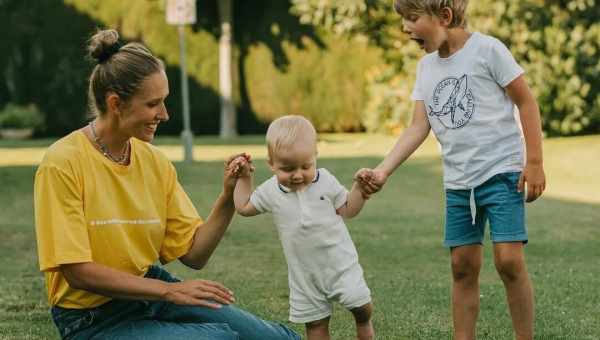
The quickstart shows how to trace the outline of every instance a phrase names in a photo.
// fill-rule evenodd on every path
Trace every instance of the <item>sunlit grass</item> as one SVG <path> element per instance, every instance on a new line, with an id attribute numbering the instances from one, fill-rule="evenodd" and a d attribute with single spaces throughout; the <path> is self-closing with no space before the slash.
<path id="1" fill-rule="evenodd" d="M 450 339 L 451 332 L 449 263 L 447 250 L 442 246 L 444 208 L 440 162 L 436 143 L 431 139 L 423 150 L 396 171 L 383 191 L 367 203 L 361 215 L 347 223 L 357 248 L 376 307 L 374 322 L 380 339 Z M 527 206 L 530 243 L 526 246 L 528 267 L 535 285 L 537 339 L 596 339 L 600 331 L 600 296 L 597 292 L 600 282 L 600 253 L 597 248 L 600 243 L 599 163 L 600 137 L 569 138 L 545 141 L 546 169 L 549 184 L 547 194 L 540 200 Z M 32 208 L 32 184 L 35 166 L 0 167 L 1 196 L 0 238 L 0 290 L 0 339 L 57 339 L 58 335 L 50 319 L 43 280 L 38 270 Z M 208 266 L 198 273 L 175 263 L 167 267 L 182 278 L 206 278 L 222 282 L 234 291 L 239 305 L 265 318 L 285 322 L 288 313 L 286 267 L 276 231 L 268 215 L 251 218 L 236 217 Z M 319 166 L 329 168 L 346 186 L 350 185 L 353 172 L 360 167 L 375 166 L 394 142 L 394 138 L 359 135 L 321 137 Z M 197 146 L 206 155 L 211 155 L 217 160 L 190 164 L 176 163 L 180 179 L 201 214 L 206 216 L 220 189 L 221 159 L 234 152 L 251 151 L 258 159 L 264 150 L 260 137 L 246 145 L 238 144 L 228 147 L 207 143 Z M 513 339 L 503 287 L 495 271 L 488 241 L 485 248 L 485 262 L 481 277 L 481 310 L 478 333 L 480 339 Z M 349 313 L 337 307 L 332 320 L 333 339 L 351 339 L 353 335 L 352 319 Z M 257 183 L 271 175 L 264 161 L 257 160 Z M 371 151 L 371 156 L 363 156 L 358 150 Z M 299 332 L 303 332 L 302 325 L 293 325 Z"/>

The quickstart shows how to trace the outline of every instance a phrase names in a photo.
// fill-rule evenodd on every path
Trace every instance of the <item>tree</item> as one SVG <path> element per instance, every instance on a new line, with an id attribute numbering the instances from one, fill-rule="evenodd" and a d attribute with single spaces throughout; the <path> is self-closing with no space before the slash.
<path id="1" fill-rule="evenodd" d="M 268 0 L 257 0 L 234 3 L 233 0 L 197 1 L 197 23 L 191 27 L 186 27 L 186 45 L 189 53 L 186 68 L 191 79 L 195 81 L 190 83 L 210 93 L 210 95 L 195 93 L 190 88 L 193 113 L 192 127 L 196 130 L 213 131 L 212 124 L 219 124 L 216 129 L 224 136 L 262 129 L 263 123 L 258 121 L 248 96 L 248 90 L 245 78 L 245 62 L 251 47 L 259 45 L 267 46 L 272 53 L 272 62 L 283 70 L 289 62 L 283 46 L 287 45 L 303 48 L 305 38 L 320 43 L 313 26 L 300 25 L 296 17 L 289 13 L 289 0 L 274 1 Z M 141 40 L 146 44 L 170 66 L 179 64 L 175 35 L 175 28 L 165 24 L 163 2 L 157 1 L 83 0 L 63 0 L 68 4 L 102 24 L 120 30 L 123 38 L 129 40 Z M 220 122 L 209 114 L 208 110 L 221 111 Z M 165 129 L 174 124 L 179 124 L 177 114 L 165 125 Z M 279 35 L 272 34 L 271 27 L 278 27 Z M 215 58 L 215 51 L 219 51 L 220 58 Z M 198 119 L 203 119 L 202 125 L 197 123 Z M 203 115 L 196 114 L 202 108 Z M 233 67 L 225 65 L 229 61 Z M 226 76 L 229 70 L 231 76 Z M 172 98 L 171 102 L 178 103 Z"/>
<path id="2" fill-rule="evenodd" d="M 362 129 L 361 117 L 366 98 L 365 75 L 368 69 L 382 62 L 380 49 L 369 46 L 362 37 L 337 35 L 311 25 L 301 24 L 297 16 L 290 13 L 291 0 L 255 0 L 232 3 L 232 80 L 231 102 L 236 110 L 238 133 L 262 133 L 270 121 L 284 114 L 301 114 L 311 119 L 319 131 L 356 131 Z M 87 79 L 94 63 L 84 59 L 86 41 L 97 28 L 116 28 L 124 41 L 141 41 L 164 61 L 168 78 L 174 80 L 180 77 L 177 28 L 165 23 L 164 1 L 78 0 L 16 1 L 0 1 L 0 26 L 8 33 L 0 38 L 6 51 L 0 57 L 4 77 L 0 81 L 0 107 L 9 102 L 22 103 L 34 102 L 47 116 L 47 129 L 42 132 L 54 136 L 62 135 L 85 124 Z M 197 24 L 185 27 L 186 65 L 190 93 L 191 127 L 195 134 L 216 134 L 220 133 L 221 85 L 219 78 L 219 43 L 221 35 L 218 1 L 197 1 Z M 160 127 L 159 133 L 175 135 L 181 133 L 183 100 L 176 94 L 180 91 L 181 81 L 170 81 L 171 94 L 165 102 L 172 118 Z M 55 22 L 70 22 L 70 30 L 64 31 Z"/>

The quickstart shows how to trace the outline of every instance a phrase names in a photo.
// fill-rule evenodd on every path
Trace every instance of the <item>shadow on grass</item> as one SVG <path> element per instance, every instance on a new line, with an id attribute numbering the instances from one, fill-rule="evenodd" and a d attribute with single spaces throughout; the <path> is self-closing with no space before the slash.
<path id="1" fill-rule="evenodd" d="M 360 216 L 347 222 L 360 256 L 376 307 L 374 322 L 380 337 L 388 339 L 448 339 L 451 334 L 451 318 L 449 310 L 450 278 L 448 252 L 442 245 L 444 209 L 440 163 L 437 159 L 409 160 L 391 177 L 383 191 L 368 202 Z M 595 318 L 600 314 L 600 299 L 596 291 L 600 283 L 600 255 L 597 250 L 600 239 L 600 206 L 551 198 L 545 198 L 527 206 L 530 241 L 526 248 L 528 267 L 536 290 L 537 332 L 539 339 L 569 338 L 574 339 L 590 339 L 600 333 L 600 326 Z M 32 189 L 35 167 L 8 167 L 0 169 L 2 215 L 0 221 L 0 287 L 4 293 L 0 299 L 0 327 L 8 337 L 57 338 L 47 310 L 44 281 L 38 270 L 33 222 Z M 172 272 L 183 278 L 205 278 L 222 282 L 235 291 L 239 305 L 263 317 L 284 322 L 288 316 L 286 266 L 274 227 L 268 215 L 252 218 L 236 217 L 208 266 L 200 272 L 194 272 L 176 263 L 167 265 Z M 508 339 L 512 337 L 503 288 L 493 266 L 490 243 L 486 240 L 484 265 L 481 276 L 481 314 L 477 333 L 485 339 Z M 206 216 L 221 187 L 221 162 L 176 164 L 181 181 L 202 216 Z M 355 169 L 376 165 L 380 158 L 357 158 L 353 159 L 320 159 L 318 165 L 329 169 L 349 188 Z M 336 308 L 332 321 L 333 338 L 349 338 L 353 336 L 351 315 Z M 264 162 L 257 162 L 256 184 L 266 179 L 271 175 Z M 298 331 L 303 332 L 302 326 L 293 325 Z"/>
<path id="2" fill-rule="evenodd" d="M 265 139 L 264 135 L 247 135 L 226 139 L 220 139 L 214 136 L 196 136 L 194 139 L 194 145 L 198 146 L 207 145 L 265 145 Z M 12 140 L 0 139 L 0 148 L 44 148 L 49 146 L 57 140 L 53 138 L 44 138 L 42 139 L 20 140 Z M 182 145 L 181 138 L 176 136 L 157 136 L 151 144 L 158 145 Z"/>

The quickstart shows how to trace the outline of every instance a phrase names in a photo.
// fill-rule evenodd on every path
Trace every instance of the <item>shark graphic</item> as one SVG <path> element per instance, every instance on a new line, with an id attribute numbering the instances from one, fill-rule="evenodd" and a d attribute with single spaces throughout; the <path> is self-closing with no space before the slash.
<path id="1" fill-rule="evenodd" d="M 429 114 L 433 116 L 440 117 L 450 114 L 452 124 L 455 124 L 455 116 L 457 108 L 461 109 L 461 110 L 466 112 L 467 108 L 463 104 L 464 100 L 468 93 L 467 75 L 463 75 L 463 76 L 459 78 L 456 84 L 452 90 L 450 95 L 448 99 L 441 109 L 440 111 L 435 111 L 433 107 L 429 105 L 430 112 Z"/>

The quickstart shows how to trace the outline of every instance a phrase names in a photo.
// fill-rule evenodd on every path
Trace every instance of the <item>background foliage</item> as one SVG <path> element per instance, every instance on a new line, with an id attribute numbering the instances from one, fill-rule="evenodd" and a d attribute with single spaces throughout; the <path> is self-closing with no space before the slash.
<path id="1" fill-rule="evenodd" d="M 412 106 L 409 96 L 414 80 L 415 64 L 423 54 L 402 32 L 402 20 L 393 10 L 391 0 L 256 0 L 234 2 L 234 97 L 237 108 L 240 133 L 262 132 L 269 121 L 280 115 L 294 113 L 310 117 L 321 131 L 398 131 L 410 121 Z M 160 134 L 178 134 L 181 128 L 181 113 L 178 43 L 176 28 L 166 24 L 164 18 L 164 1 L 72 0 L 0 0 L 0 29 L 5 33 L 0 38 L 4 53 L 0 54 L 0 108 L 10 102 L 17 104 L 35 103 L 47 116 L 45 128 L 38 131 L 38 135 L 62 135 L 80 126 L 86 120 L 86 96 L 87 78 L 93 65 L 83 58 L 85 42 L 96 28 L 112 27 L 118 29 L 126 40 L 142 41 L 167 62 L 172 94 L 167 103 L 172 116 L 171 122 L 161 127 Z M 469 28 L 494 35 L 506 43 L 527 72 L 527 78 L 540 104 L 545 131 L 549 136 L 600 133 L 600 21 L 600 5 L 597 0 L 477 0 L 470 3 Z M 219 30 L 216 1 L 198 1 L 198 23 L 186 30 L 187 68 L 191 88 L 192 128 L 195 134 L 217 134 L 219 123 L 218 71 L 218 42 Z"/>
<path id="2" fill-rule="evenodd" d="M 597 0 L 479 0 L 469 2 L 469 28 L 496 36 L 508 45 L 517 60 L 526 70 L 526 76 L 540 105 L 545 133 L 549 135 L 567 135 L 600 132 L 600 14 L 600 5 Z M 369 79 L 369 100 L 364 111 L 364 123 L 368 130 L 391 129 L 401 126 L 409 120 L 410 110 L 407 104 L 408 90 L 414 80 L 414 63 L 419 54 L 401 33 L 402 19 L 393 10 L 392 1 L 382 0 L 294 0 L 293 12 L 297 13 L 303 21 L 318 25 L 338 34 L 367 36 L 372 45 L 383 49 L 388 68 L 377 68 Z"/>

